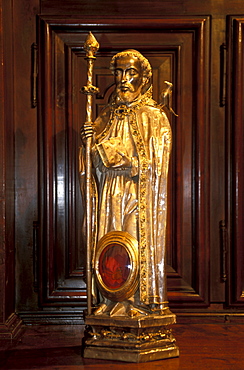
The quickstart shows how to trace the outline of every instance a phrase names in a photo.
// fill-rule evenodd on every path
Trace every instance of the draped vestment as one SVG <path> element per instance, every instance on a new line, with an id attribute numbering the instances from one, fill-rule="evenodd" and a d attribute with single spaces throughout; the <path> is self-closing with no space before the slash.
<path id="1" fill-rule="evenodd" d="M 96 182 L 96 217 L 93 217 L 93 230 L 98 242 L 108 231 L 126 231 L 136 238 L 138 242 L 139 268 L 139 290 L 140 300 L 146 304 L 163 304 L 167 301 L 166 288 L 165 256 L 166 252 L 165 240 L 166 234 L 167 200 L 167 183 L 169 159 L 172 142 L 171 130 L 167 116 L 151 97 L 148 92 L 128 106 L 119 106 L 114 102 L 106 106 L 94 123 L 94 145 L 92 150 L 94 171 L 94 178 Z M 131 166 L 123 169 L 108 168 L 103 163 L 95 145 L 115 138 L 119 140 L 127 155 L 131 161 Z M 81 167 L 81 177 L 85 173 Z"/>

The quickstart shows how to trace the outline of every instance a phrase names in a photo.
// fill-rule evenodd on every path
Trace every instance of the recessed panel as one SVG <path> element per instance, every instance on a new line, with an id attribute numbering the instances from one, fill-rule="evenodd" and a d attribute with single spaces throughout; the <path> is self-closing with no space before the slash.
<path id="1" fill-rule="evenodd" d="M 88 32 L 92 31 L 100 44 L 94 68 L 94 83 L 101 89 L 94 102 L 94 118 L 108 101 L 114 88 L 112 76 L 109 69 L 110 58 L 117 52 L 129 48 L 137 49 L 149 59 L 153 69 L 153 98 L 160 102 L 162 91 L 165 87 L 165 80 L 174 83 L 172 107 L 177 116 L 167 112 L 171 122 L 173 133 L 173 149 L 170 166 L 169 189 L 169 204 L 167 236 L 169 298 L 171 306 L 208 306 L 209 295 L 207 282 L 209 278 L 208 181 L 205 171 L 208 166 L 208 115 L 207 111 L 208 81 L 209 22 L 207 17 L 157 19 L 152 22 L 148 19 L 136 20 L 130 19 L 125 24 L 121 19 L 98 20 L 70 19 L 50 17 L 42 17 L 39 24 L 40 44 L 39 96 L 40 106 L 39 124 L 40 130 L 40 181 L 42 188 L 40 195 L 42 240 L 41 241 L 41 296 L 42 304 L 67 304 L 71 302 L 85 304 L 86 298 L 84 273 L 85 259 L 85 241 L 82 236 L 84 206 L 80 192 L 78 173 L 78 148 L 81 144 L 79 134 L 81 126 L 85 120 L 85 96 L 80 93 L 80 88 L 86 84 L 86 63 L 82 47 Z"/>

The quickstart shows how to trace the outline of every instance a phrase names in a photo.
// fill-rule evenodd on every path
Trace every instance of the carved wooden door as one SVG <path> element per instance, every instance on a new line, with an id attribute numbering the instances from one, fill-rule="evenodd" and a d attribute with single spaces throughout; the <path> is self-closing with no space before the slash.
<path id="1" fill-rule="evenodd" d="M 39 18 L 39 157 L 39 203 L 40 207 L 39 232 L 40 261 L 39 272 L 39 296 L 41 306 L 86 306 L 86 299 L 84 269 L 84 242 L 81 235 L 83 207 L 80 194 L 78 175 L 78 148 L 80 144 L 79 130 L 84 120 L 85 97 L 80 93 L 80 88 L 86 84 L 86 64 L 82 47 L 88 32 L 92 31 L 99 42 L 100 47 L 95 64 L 95 85 L 101 89 L 93 105 L 97 113 L 106 102 L 113 88 L 113 78 L 109 70 L 109 61 L 116 52 L 129 48 L 137 49 L 150 60 L 153 70 L 154 98 L 158 101 L 166 79 L 174 84 L 173 107 L 178 116 L 170 116 L 173 133 L 173 151 L 171 162 L 169 188 L 169 209 L 167 239 L 168 261 L 168 295 L 171 307 L 206 307 L 209 303 L 209 183 L 208 175 L 209 157 L 208 83 L 209 79 L 209 17 L 170 17 L 152 20 L 144 18 L 131 19 L 97 18 L 86 19 L 43 16 Z"/>
<path id="2" fill-rule="evenodd" d="M 243 102 L 244 90 L 244 16 L 230 16 L 228 19 L 227 50 L 228 54 L 227 83 L 227 112 L 226 119 L 227 127 L 226 134 L 228 146 L 228 150 L 226 153 L 228 193 L 228 201 L 227 214 L 229 241 L 228 252 L 229 250 L 228 269 L 229 280 L 228 278 L 227 304 L 232 307 L 242 306 L 244 302 L 244 256 L 243 251 L 244 229 L 244 190 L 244 148 L 243 144 L 244 130 L 244 106 Z"/>

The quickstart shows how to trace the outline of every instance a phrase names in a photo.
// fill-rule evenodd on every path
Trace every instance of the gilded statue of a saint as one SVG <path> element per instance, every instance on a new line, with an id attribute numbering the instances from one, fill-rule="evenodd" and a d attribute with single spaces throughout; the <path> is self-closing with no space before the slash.
<path id="1" fill-rule="evenodd" d="M 115 55 L 112 59 L 110 67 L 115 79 L 115 89 L 108 104 L 102 111 L 93 124 L 86 123 L 82 131 L 83 142 L 85 147 L 87 138 L 92 137 L 93 194 L 92 198 L 93 214 L 91 221 L 93 246 L 92 259 L 94 308 L 91 314 L 96 315 L 137 317 L 155 314 L 162 315 L 169 314 L 166 290 L 166 249 L 165 244 L 167 208 L 167 179 L 172 140 L 171 129 L 167 116 L 161 106 L 153 100 L 151 83 L 152 69 L 148 60 L 136 50 L 126 50 Z M 81 180 L 85 173 L 81 155 Z"/>

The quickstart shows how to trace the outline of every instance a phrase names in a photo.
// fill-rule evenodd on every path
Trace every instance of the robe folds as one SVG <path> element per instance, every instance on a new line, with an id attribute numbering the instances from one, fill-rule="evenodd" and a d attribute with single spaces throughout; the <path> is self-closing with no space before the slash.
<path id="1" fill-rule="evenodd" d="M 126 231 L 138 240 L 139 273 L 139 291 L 140 301 L 146 304 L 160 304 L 167 307 L 166 280 L 166 248 L 165 244 L 167 209 L 167 184 L 169 161 L 172 143 L 171 128 L 167 116 L 147 92 L 140 99 L 133 102 L 129 105 L 118 105 L 114 102 L 106 106 L 94 123 L 94 145 L 92 151 L 96 191 L 94 210 L 95 214 L 93 218 L 94 245 L 107 233 L 111 231 Z M 123 168 L 110 167 L 105 165 L 97 148 L 101 144 L 109 142 L 115 138 L 119 143 L 119 154 L 124 155 L 130 158 L 130 166 Z M 81 162 L 80 174 L 82 179 L 84 173 L 84 160 L 81 155 Z"/>

